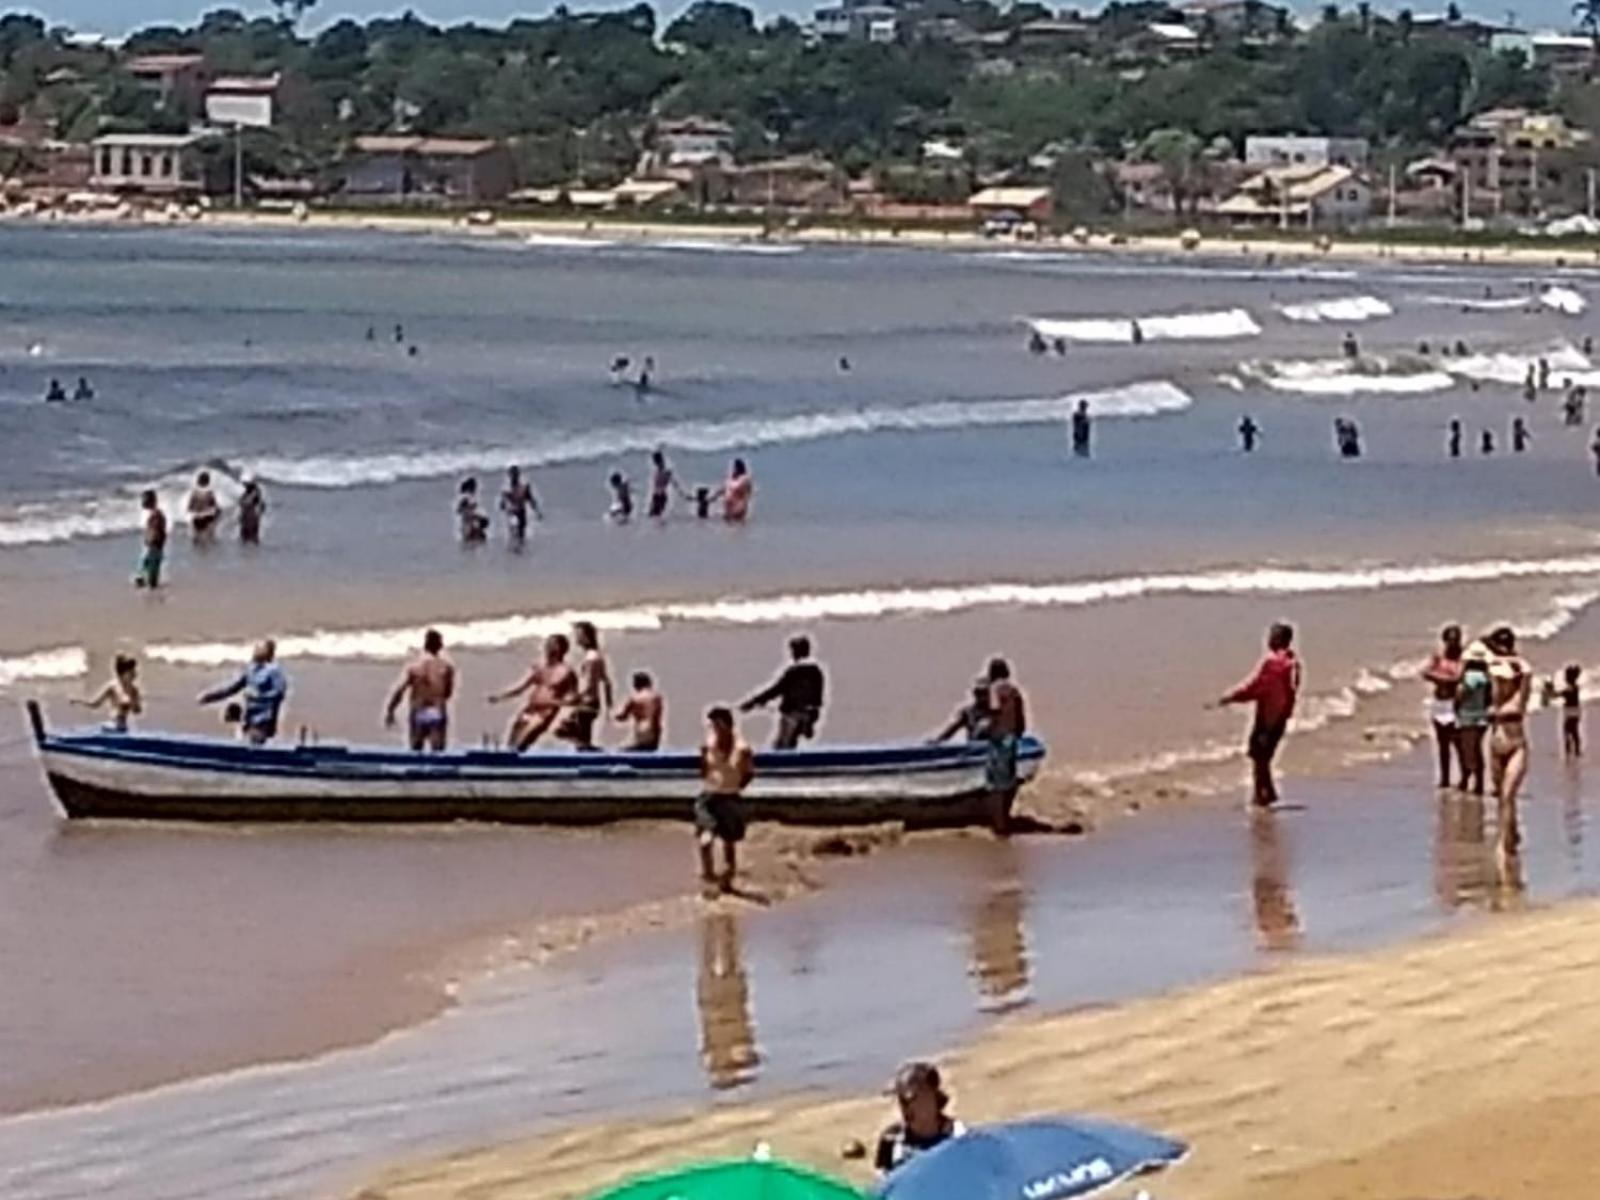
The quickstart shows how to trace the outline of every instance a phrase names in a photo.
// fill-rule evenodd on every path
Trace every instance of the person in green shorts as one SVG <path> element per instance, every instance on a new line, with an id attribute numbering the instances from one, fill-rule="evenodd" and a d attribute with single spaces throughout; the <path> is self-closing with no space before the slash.
<path id="1" fill-rule="evenodd" d="M 160 586 L 160 581 L 168 530 L 168 524 L 166 516 L 160 507 L 158 495 L 154 489 L 147 489 L 141 495 L 141 507 L 145 514 L 143 528 L 143 548 L 134 580 L 136 587 L 154 590 Z"/>

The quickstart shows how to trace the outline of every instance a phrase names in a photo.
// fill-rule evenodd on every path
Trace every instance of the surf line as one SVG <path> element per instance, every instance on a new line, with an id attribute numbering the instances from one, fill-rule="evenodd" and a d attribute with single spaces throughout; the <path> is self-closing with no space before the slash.
<path id="1" fill-rule="evenodd" d="M 327 629 L 278 636 L 280 657 L 332 661 L 395 661 L 411 653 L 426 627 L 438 628 L 454 649 L 496 650 L 567 628 L 581 618 L 608 632 L 656 633 L 675 625 L 746 627 L 801 622 L 848 621 L 949 614 L 986 608 L 1072 608 L 1161 596 L 1281 596 L 1346 593 L 1512 580 L 1600 578 L 1600 552 L 1528 559 L 1502 558 L 1402 565 L 1378 565 L 1337 568 L 1261 566 L 1051 582 L 993 582 L 905 588 L 863 589 L 643 604 L 605 609 L 576 609 L 375 628 Z M 87 653 L 79 647 L 60 647 L 0 660 L 0 687 L 32 679 L 76 677 L 87 667 Z M 221 641 L 151 643 L 143 649 L 146 658 L 176 666 L 211 666 L 238 661 L 248 655 L 249 643 Z"/>

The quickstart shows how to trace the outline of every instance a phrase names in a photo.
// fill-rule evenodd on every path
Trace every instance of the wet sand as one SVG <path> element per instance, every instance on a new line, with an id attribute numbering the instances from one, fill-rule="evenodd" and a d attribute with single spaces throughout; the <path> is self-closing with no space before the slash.
<path id="1" fill-rule="evenodd" d="M 1593 979 L 1600 968 L 1600 906 L 1578 901 L 1555 909 L 1479 921 L 1451 937 L 1353 958 L 1293 960 L 1237 980 L 1113 1007 L 1003 1024 L 945 1061 L 958 1110 L 969 1122 L 1071 1110 L 1131 1120 L 1187 1138 L 1194 1153 L 1153 1190 L 1200 1200 L 1387 1200 L 1423 1196 L 1488 1196 L 1508 1200 L 1587 1195 L 1595 1178 L 1588 1133 L 1600 1109 L 1591 1051 L 1600 1026 Z M 744 1154 L 760 1140 L 778 1153 L 865 1181 L 859 1167 L 839 1161 L 839 1147 L 849 1138 L 867 1139 L 889 1116 L 882 1098 L 866 1094 L 847 1099 L 784 1101 L 686 1114 L 662 1123 L 597 1127 L 399 1169 L 354 1193 L 364 1200 L 497 1200 L 518 1196 L 577 1197 L 633 1173 L 718 1154 Z"/>

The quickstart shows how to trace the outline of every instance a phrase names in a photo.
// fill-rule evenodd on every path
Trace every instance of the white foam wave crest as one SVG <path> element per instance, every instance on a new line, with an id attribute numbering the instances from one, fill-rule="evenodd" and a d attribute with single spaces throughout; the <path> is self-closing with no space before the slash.
<path id="1" fill-rule="evenodd" d="M 1584 297 L 1574 289 L 1566 286 L 1551 286 L 1543 290 L 1539 295 L 1540 303 L 1547 308 L 1569 315 L 1580 315 L 1587 309 L 1588 305 Z"/>
<path id="2" fill-rule="evenodd" d="M 256 460 L 249 465 L 263 479 L 293 487 L 342 488 L 444 476 L 511 461 L 533 466 L 602 459 L 664 447 L 683 451 L 714 452 L 883 432 L 908 432 L 1058 423 L 1067 420 L 1079 401 L 1088 401 L 1091 412 L 1104 417 L 1153 416 L 1187 409 L 1193 401 L 1182 389 L 1163 381 L 1152 381 L 1106 391 L 1077 393 L 1054 399 L 934 402 L 904 406 L 877 406 L 787 415 L 605 427 L 588 431 L 556 432 L 519 445 L 475 446 L 436 451 L 405 451 L 376 455 L 338 455 Z"/>
<path id="3" fill-rule="evenodd" d="M 1423 394 L 1450 388 L 1455 382 L 1449 374 L 1439 370 L 1411 367 L 1374 358 L 1342 359 L 1271 360 L 1242 364 L 1242 372 L 1276 390 L 1315 396 L 1344 397 L 1361 394 Z"/>
<path id="4" fill-rule="evenodd" d="M 804 248 L 794 244 L 773 244 L 742 241 L 728 241 L 712 239 L 673 239 L 652 241 L 646 244 L 651 249 L 681 252 L 692 252 L 770 256 L 788 256 L 802 253 Z"/>
<path id="5" fill-rule="evenodd" d="M 144 520 L 137 501 L 142 487 L 126 486 L 104 496 L 80 496 L 49 502 L 35 502 L 0 508 L 0 547 L 18 547 L 116 535 L 140 529 Z M 174 524 L 187 524 L 184 502 L 193 477 L 187 472 L 175 472 L 154 483 L 165 512 Z M 235 502 L 239 489 L 235 481 L 219 470 L 213 470 L 213 489 L 225 507 Z"/>
<path id="6" fill-rule="evenodd" d="M 1051 583 L 988 583 L 913 588 L 856 590 L 642 605 L 595 611 L 517 614 L 432 624 L 457 648 L 499 649 L 569 628 L 575 619 L 589 619 L 606 632 L 657 632 L 673 624 L 747 626 L 940 615 L 993 607 L 1079 607 L 1158 596 L 1282 596 L 1352 592 L 1520 579 L 1600 577 L 1600 553 L 1521 560 L 1502 559 L 1346 568 L 1262 567 L 1093 579 Z M 282 657 L 330 660 L 400 660 L 413 651 L 426 626 L 320 630 L 278 637 Z M 181 666 L 211 666 L 238 661 L 249 653 L 248 642 L 171 642 L 152 644 L 145 652 L 153 659 Z"/>
<path id="7" fill-rule="evenodd" d="M 9 687 L 21 682 L 80 678 L 88 671 L 88 654 L 82 647 L 60 647 L 0 659 L 0 688 Z"/>
<path id="8" fill-rule="evenodd" d="M 1262 329 L 1245 309 L 1236 308 L 1208 312 L 1079 318 L 1027 317 L 1026 321 L 1041 337 L 1052 340 L 1061 339 L 1071 342 L 1133 343 L 1133 323 L 1136 319 L 1145 340 L 1217 340 L 1257 336 Z"/>
<path id="9" fill-rule="evenodd" d="M 1360 322 L 1392 315 L 1394 310 L 1390 304 L 1374 296 L 1359 296 L 1339 297 L 1278 306 L 1278 311 L 1289 321 L 1317 323 L 1330 321 L 1343 322 Z"/>
<path id="10" fill-rule="evenodd" d="M 1537 307 L 1537 298 L 1526 296 L 1467 298 L 1445 295 L 1428 294 L 1416 297 L 1417 302 L 1430 305 L 1454 307 L 1465 310 L 1480 311 L 1506 311 L 1520 309 L 1531 309 Z"/>
<path id="11" fill-rule="evenodd" d="M 608 247 L 615 244 L 613 240 L 590 237 L 532 233 L 525 236 L 523 244 L 532 248 L 567 249 L 591 249 Z"/>
<path id="12" fill-rule="evenodd" d="M 1541 358 L 1549 365 L 1554 381 L 1558 383 L 1570 378 L 1573 382 L 1592 386 L 1600 382 L 1600 372 L 1594 372 L 1590 360 L 1571 344 L 1560 342 L 1542 349 L 1475 354 L 1447 361 L 1442 364 L 1454 374 L 1479 381 L 1516 386 L 1523 384 L 1530 370 L 1537 370 Z"/>

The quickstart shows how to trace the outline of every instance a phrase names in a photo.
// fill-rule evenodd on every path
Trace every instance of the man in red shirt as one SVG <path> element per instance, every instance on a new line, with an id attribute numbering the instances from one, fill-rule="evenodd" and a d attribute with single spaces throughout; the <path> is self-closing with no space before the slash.
<path id="1" fill-rule="evenodd" d="M 1219 704 L 1254 703 L 1256 708 L 1248 743 L 1248 753 L 1253 766 L 1254 782 L 1253 804 L 1265 808 L 1276 804 L 1278 795 L 1271 768 L 1274 757 L 1292 715 L 1301 682 L 1301 664 L 1292 650 L 1293 628 L 1285 623 L 1274 623 L 1268 631 L 1267 653 L 1250 679 L 1222 697 Z"/>

